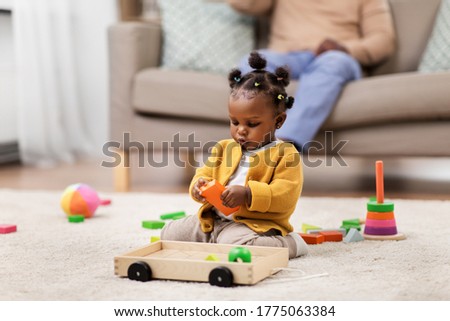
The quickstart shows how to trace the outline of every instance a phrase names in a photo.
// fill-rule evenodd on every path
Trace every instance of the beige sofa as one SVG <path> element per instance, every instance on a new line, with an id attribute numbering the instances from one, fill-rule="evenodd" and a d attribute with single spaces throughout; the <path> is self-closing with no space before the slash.
<path id="1" fill-rule="evenodd" d="M 450 72 L 423 74 L 416 71 L 432 30 L 440 0 L 390 0 L 398 41 L 396 54 L 383 64 L 370 72 L 369 76 L 360 81 L 350 83 L 345 88 L 333 112 L 316 138 L 325 147 L 325 131 L 333 131 L 333 144 L 341 140 L 349 141 L 339 152 L 343 155 L 370 156 L 450 156 Z M 154 23 L 134 22 L 121 22 L 109 28 L 111 115 L 111 140 L 121 143 L 122 160 L 127 160 L 129 145 L 124 143 L 124 133 L 130 133 L 130 140 L 144 144 L 152 141 L 154 150 L 164 148 L 161 142 L 172 142 L 175 134 L 179 132 L 181 140 L 187 140 L 190 134 L 195 133 L 195 140 L 204 143 L 229 137 L 228 123 L 226 106 L 229 92 L 226 77 L 220 75 L 187 71 L 173 71 L 163 70 L 159 67 L 162 38 L 160 25 Z M 129 186 L 129 173 L 126 167 L 120 165 L 116 170 L 116 190 L 127 190 Z M 294 82 L 288 87 L 292 94 L 298 84 Z M 318 152 L 333 152 L 330 148 Z"/>

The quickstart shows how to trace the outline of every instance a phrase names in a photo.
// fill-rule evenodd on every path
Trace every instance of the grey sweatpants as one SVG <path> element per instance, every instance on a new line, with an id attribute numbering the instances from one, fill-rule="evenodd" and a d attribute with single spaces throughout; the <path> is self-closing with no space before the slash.
<path id="1" fill-rule="evenodd" d="M 199 220 L 197 215 L 192 215 L 182 219 L 170 221 L 166 224 L 161 233 L 161 240 L 166 240 L 192 242 L 219 243 L 225 244 L 248 245 L 276 247 L 287 247 L 289 250 L 289 258 L 297 257 L 297 246 L 295 241 L 289 234 L 285 237 L 281 236 L 275 230 L 271 230 L 263 234 L 256 233 L 244 224 L 224 219 L 218 216 L 215 217 L 213 232 L 208 233 L 204 233 L 201 229 Z"/>

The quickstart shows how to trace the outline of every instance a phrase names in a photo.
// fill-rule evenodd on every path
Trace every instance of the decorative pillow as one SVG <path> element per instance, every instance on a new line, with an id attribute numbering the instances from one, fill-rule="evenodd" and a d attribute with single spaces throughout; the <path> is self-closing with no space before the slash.
<path id="1" fill-rule="evenodd" d="M 442 0 L 438 14 L 435 23 L 431 37 L 428 43 L 418 69 L 421 72 L 429 72 L 450 70 L 450 0 Z"/>
<path id="2" fill-rule="evenodd" d="M 239 61 L 254 49 L 254 19 L 237 13 L 226 3 L 202 0 L 159 0 L 159 6 L 161 11 L 163 36 L 162 66 L 169 69 L 182 69 L 206 71 L 225 74 L 238 65 Z"/>

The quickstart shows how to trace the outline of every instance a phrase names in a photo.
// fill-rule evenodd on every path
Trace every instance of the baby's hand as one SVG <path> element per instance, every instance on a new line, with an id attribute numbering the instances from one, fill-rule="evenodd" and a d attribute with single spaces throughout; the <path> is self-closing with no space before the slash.
<path id="1" fill-rule="evenodd" d="M 250 198 L 251 193 L 249 188 L 247 187 L 242 186 L 238 185 L 231 185 L 233 186 L 228 186 L 225 190 L 221 195 L 220 199 L 222 200 L 223 205 L 231 208 L 243 205 L 247 203 L 251 204 L 251 196 Z"/>
<path id="2" fill-rule="evenodd" d="M 209 181 L 202 178 L 199 178 L 195 185 L 193 186 L 192 191 L 192 195 L 197 201 L 201 202 L 205 202 L 207 200 L 201 196 L 201 192 L 200 188 L 203 186 L 207 185 L 209 182 Z"/>

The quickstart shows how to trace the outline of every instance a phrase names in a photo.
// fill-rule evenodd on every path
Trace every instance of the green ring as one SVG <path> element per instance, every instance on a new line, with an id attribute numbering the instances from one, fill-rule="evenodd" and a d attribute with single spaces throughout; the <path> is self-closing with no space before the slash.
<path id="1" fill-rule="evenodd" d="M 394 203 L 392 202 L 377 203 L 377 201 L 376 200 L 372 200 L 367 203 L 367 210 L 370 212 L 393 212 L 394 210 Z"/>
<path id="2" fill-rule="evenodd" d="M 228 261 L 231 262 L 238 262 L 238 258 L 242 260 L 242 262 L 249 263 L 251 262 L 251 253 L 247 248 L 241 247 L 235 247 L 229 251 L 228 257 Z"/>

